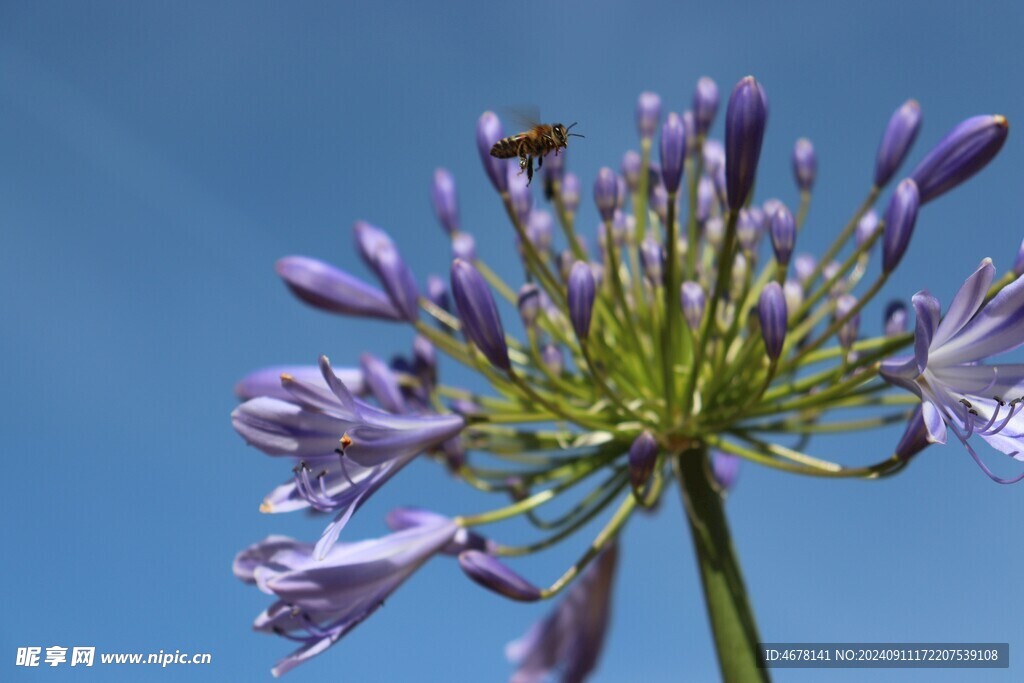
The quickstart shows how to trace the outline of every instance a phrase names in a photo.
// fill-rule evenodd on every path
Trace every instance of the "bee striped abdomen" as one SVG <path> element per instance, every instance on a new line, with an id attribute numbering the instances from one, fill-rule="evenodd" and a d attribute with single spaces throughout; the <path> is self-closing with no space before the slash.
<path id="1" fill-rule="evenodd" d="M 502 139 L 495 143 L 491 149 L 490 154 L 497 158 L 510 158 L 519 156 L 520 141 L 523 136 L 519 135 L 509 136 Z"/>

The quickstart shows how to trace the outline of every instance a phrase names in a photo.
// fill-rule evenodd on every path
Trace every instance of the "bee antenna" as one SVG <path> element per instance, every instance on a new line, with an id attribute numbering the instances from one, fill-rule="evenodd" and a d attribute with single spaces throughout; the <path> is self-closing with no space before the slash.
<path id="1" fill-rule="evenodd" d="M 574 122 L 569 126 L 567 127 L 566 132 L 570 131 L 578 122 Z"/>
<path id="2" fill-rule="evenodd" d="M 566 130 L 567 137 L 570 136 L 574 136 L 578 137 L 585 138 L 585 136 L 580 134 L 576 134 L 570 133 L 568 132 L 579 122 L 575 122 L 569 126 Z"/>

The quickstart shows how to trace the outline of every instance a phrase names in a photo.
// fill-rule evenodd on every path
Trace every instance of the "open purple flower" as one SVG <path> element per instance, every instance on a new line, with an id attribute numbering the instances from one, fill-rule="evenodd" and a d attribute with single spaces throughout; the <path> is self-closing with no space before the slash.
<path id="1" fill-rule="evenodd" d="M 1011 483 L 1024 477 L 1008 480 L 996 476 L 985 466 L 968 441 L 972 435 L 978 435 L 997 450 L 1024 461 L 1024 416 L 1020 413 L 1024 402 L 1024 364 L 983 365 L 980 361 L 1024 344 L 1024 277 L 1003 288 L 990 302 L 984 303 L 995 271 L 990 259 L 984 259 L 958 292 L 945 316 L 940 319 L 940 303 L 924 290 L 912 297 L 917 319 L 914 355 L 887 360 L 882 367 L 882 374 L 889 382 L 913 392 L 922 398 L 921 408 L 929 442 L 945 444 L 950 430 L 986 473 L 998 483 Z"/>
<path id="2" fill-rule="evenodd" d="M 311 545 L 280 536 L 272 536 L 238 554 L 234 563 L 235 575 L 244 582 L 257 585 L 260 590 L 279 598 L 253 622 L 255 630 L 279 635 L 302 644 L 297 650 L 278 662 L 271 672 L 279 676 L 327 649 L 379 608 L 392 593 L 425 562 L 452 542 L 460 528 L 452 520 L 438 516 L 434 518 L 421 517 L 420 523 L 383 537 L 357 543 L 335 545 L 321 561 L 316 556 Z"/>
<path id="3" fill-rule="evenodd" d="M 525 635 L 506 646 L 506 656 L 518 666 L 509 683 L 537 683 L 548 679 L 549 674 L 557 670 L 562 681 L 577 683 L 582 682 L 595 668 L 601 651 L 610 615 L 611 591 L 617 559 L 617 545 L 610 545 L 595 561 L 570 589 L 564 598 L 545 619 L 533 625 Z"/>

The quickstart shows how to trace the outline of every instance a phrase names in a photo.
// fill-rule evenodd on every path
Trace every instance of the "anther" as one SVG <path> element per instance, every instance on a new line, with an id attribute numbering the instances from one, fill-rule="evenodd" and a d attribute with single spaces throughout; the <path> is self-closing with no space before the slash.
<path id="1" fill-rule="evenodd" d="M 997 395 L 993 396 L 993 400 L 997 402 L 1001 407 L 1006 405 L 1005 401 L 1004 401 Z"/>
<path id="2" fill-rule="evenodd" d="M 346 432 L 343 435 L 340 441 L 341 445 L 341 449 L 343 450 L 347 448 L 352 445 L 353 441 Z"/>

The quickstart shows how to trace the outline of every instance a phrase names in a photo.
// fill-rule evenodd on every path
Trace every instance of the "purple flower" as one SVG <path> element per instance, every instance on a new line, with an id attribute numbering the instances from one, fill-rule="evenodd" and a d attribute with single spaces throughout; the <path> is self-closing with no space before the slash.
<path id="1" fill-rule="evenodd" d="M 551 343 L 548 343 L 542 348 L 541 353 L 542 360 L 547 368 L 555 375 L 561 375 L 564 368 L 564 356 L 561 347 Z"/>
<path id="2" fill-rule="evenodd" d="M 629 150 L 624 154 L 620 169 L 630 192 L 635 192 L 638 187 L 642 161 L 640 154 L 634 150 Z"/>
<path id="3" fill-rule="evenodd" d="M 471 262 L 476 260 L 476 253 L 475 240 L 470 233 L 461 232 L 454 235 L 451 241 L 451 249 L 453 258 L 459 258 Z"/>
<path id="4" fill-rule="evenodd" d="M 1009 125 L 1005 117 L 998 115 L 984 115 L 970 118 L 953 128 L 919 164 L 911 176 L 917 184 L 920 194 L 920 203 L 925 204 L 967 180 L 987 165 L 1000 150 L 1007 137 Z"/>
<path id="5" fill-rule="evenodd" d="M 796 227 L 794 219 L 788 208 L 781 204 L 770 219 L 770 233 L 772 246 L 776 259 L 781 266 L 787 266 L 795 246 L 796 232 Z"/>
<path id="6" fill-rule="evenodd" d="M 988 475 L 1001 483 L 1009 482 L 992 474 L 977 455 L 968 441 L 972 435 L 978 435 L 996 449 L 1024 461 L 1024 421 L 1020 410 L 1024 402 L 1024 365 L 984 365 L 980 361 L 1015 348 L 1024 343 L 1024 277 L 1004 287 L 988 304 L 985 299 L 995 271 L 990 259 L 985 259 L 959 290 L 945 316 L 940 319 L 940 302 L 923 290 L 912 298 L 917 317 L 914 355 L 884 361 L 881 375 L 890 382 L 920 396 L 923 420 L 931 443 L 945 443 L 950 430 Z"/>
<path id="7" fill-rule="evenodd" d="M 636 117 L 638 130 L 641 137 L 647 139 L 652 138 L 657 129 L 661 113 L 661 100 L 660 96 L 652 92 L 644 92 L 639 95 L 636 110 Z"/>
<path id="8" fill-rule="evenodd" d="M 1012 270 L 1017 277 L 1024 275 L 1024 241 L 1022 241 L 1019 247 L 1014 261 Z"/>
<path id="9" fill-rule="evenodd" d="M 533 203 L 533 199 L 529 185 L 529 178 L 520 171 L 517 165 L 508 164 L 508 173 L 507 191 L 511 205 L 520 222 L 525 224 L 529 217 Z"/>
<path id="10" fill-rule="evenodd" d="M 786 336 L 788 316 L 786 300 L 781 287 L 777 282 L 770 282 L 762 289 L 758 304 L 758 314 L 760 322 L 762 335 L 768 356 L 772 361 L 776 361 L 781 354 Z"/>
<path id="11" fill-rule="evenodd" d="M 652 475 L 656 464 L 659 447 L 654 437 L 650 432 L 645 430 L 636 438 L 630 447 L 628 455 L 628 462 L 631 485 L 635 495 L 639 497 L 643 495 L 648 482 Z"/>
<path id="12" fill-rule="evenodd" d="M 803 192 L 809 192 L 812 188 L 816 177 L 817 167 L 817 160 L 813 145 L 808 138 L 800 138 L 795 143 L 792 162 L 795 181 L 799 189 Z"/>
<path id="13" fill-rule="evenodd" d="M 588 338 L 596 293 L 596 286 L 593 274 L 589 265 L 581 261 L 577 261 L 573 266 L 570 273 L 568 283 L 568 300 L 569 316 L 575 332 L 581 342 Z"/>
<path id="14" fill-rule="evenodd" d="M 517 304 L 524 327 L 529 328 L 533 326 L 540 310 L 540 291 L 536 284 L 530 283 L 526 283 L 520 289 L 517 300 Z"/>
<path id="15" fill-rule="evenodd" d="M 317 308 L 335 313 L 397 321 L 403 320 L 403 316 L 385 293 L 339 269 L 319 260 L 300 256 L 291 256 L 280 259 L 276 265 L 277 272 L 292 292 L 300 299 Z"/>
<path id="16" fill-rule="evenodd" d="M 698 189 L 696 215 L 697 221 L 702 224 L 706 222 L 711 216 L 712 209 L 716 196 L 714 184 L 710 177 L 705 175 L 700 178 L 698 185 Z"/>
<path id="17" fill-rule="evenodd" d="M 887 305 L 884 318 L 884 332 L 887 337 L 897 336 L 906 332 L 908 319 L 907 307 L 902 301 L 894 300 Z"/>
<path id="18" fill-rule="evenodd" d="M 454 177 L 445 169 L 439 168 L 435 170 L 431 190 L 431 198 L 434 209 L 439 222 L 447 234 L 451 235 L 459 231 L 459 212 Z"/>
<path id="19" fill-rule="evenodd" d="M 872 238 L 880 226 L 879 219 L 874 210 L 868 210 L 861 218 L 858 222 L 855 232 L 855 240 L 858 247 L 862 246 Z"/>
<path id="20" fill-rule="evenodd" d="M 441 277 L 432 274 L 427 277 L 427 297 L 433 304 L 446 311 L 450 311 L 450 302 L 446 286 L 444 281 Z"/>
<path id="21" fill-rule="evenodd" d="M 607 167 L 602 167 L 599 171 L 594 184 L 594 199 L 600 215 L 603 221 L 609 221 L 613 219 L 618 200 L 618 184 L 617 177 L 613 170 Z"/>
<path id="22" fill-rule="evenodd" d="M 916 221 L 920 200 L 919 190 L 913 179 L 905 179 L 899 183 L 891 199 L 886 213 L 885 224 L 885 231 L 883 237 L 883 270 L 887 273 L 891 272 L 897 267 L 905 252 L 910 240 Z"/>
<path id="23" fill-rule="evenodd" d="M 477 122 L 476 139 L 479 155 L 484 168 L 494 187 L 500 194 L 508 190 L 508 169 L 511 164 L 505 159 L 501 159 L 491 156 L 490 152 L 494 144 L 504 137 L 504 133 L 501 122 L 497 115 L 489 111 L 483 114 Z"/>
<path id="24" fill-rule="evenodd" d="M 716 82 L 708 77 L 701 77 L 697 82 L 693 97 L 692 107 L 696 133 L 700 136 L 706 136 L 714 121 L 719 105 L 719 92 Z"/>
<path id="25" fill-rule="evenodd" d="M 363 221 L 357 221 L 354 226 L 354 234 L 357 248 L 365 262 L 375 273 L 383 286 L 394 308 L 402 313 L 403 318 L 409 322 L 415 323 L 418 319 L 419 309 L 418 303 L 419 293 L 412 273 L 401 257 L 396 246 L 385 232 Z"/>
<path id="26" fill-rule="evenodd" d="M 895 450 L 895 454 L 904 461 L 909 459 L 930 445 L 928 438 L 928 431 L 923 419 L 921 407 L 916 408 L 908 421 L 905 431 Z"/>
<path id="27" fill-rule="evenodd" d="M 916 100 L 910 99 L 898 108 L 893 114 L 884 133 L 877 152 L 875 174 L 875 186 L 880 188 L 885 186 L 902 164 L 916 138 L 920 128 L 922 117 L 920 105 Z"/>
<path id="28" fill-rule="evenodd" d="M 646 277 L 652 285 L 657 286 L 662 283 L 664 267 L 665 255 L 664 250 L 659 242 L 653 236 L 649 235 L 644 238 L 640 245 L 639 254 L 641 263 Z"/>
<path id="29" fill-rule="evenodd" d="M 393 415 L 355 399 L 333 372 L 326 357 L 321 356 L 320 366 L 327 389 L 286 376 L 282 378 L 283 385 L 293 395 L 290 401 L 267 397 L 251 399 L 236 408 L 231 415 L 234 428 L 246 441 L 269 455 L 282 455 L 305 459 L 317 463 L 338 458 L 338 452 L 365 468 L 391 461 L 399 461 L 431 448 L 460 432 L 464 424 L 462 418 L 456 415 L 412 416 Z"/>
<path id="30" fill-rule="evenodd" d="M 511 367 L 503 328 L 494 299 L 486 282 L 474 266 L 468 262 L 460 259 L 454 259 L 451 269 L 451 288 L 465 337 L 478 348 L 491 363 L 500 369 L 508 371 Z"/>
<path id="31" fill-rule="evenodd" d="M 737 456 L 716 449 L 711 451 L 711 463 L 712 473 L 717 483 L 723 490 L 728 491 L 734 487 L 738 476 L 741 459 Z"/>
<path id="32" fill-rule="evenodd" d="M 806 285 L 810 277 L 813 273 L 817 265 L 817 261 L 813 255 L 806 253 L 801 253 L 796 255 L 794 262 L 794 272 L 797 278 L 800 283 Z"/>
<path id="33" fill-rule="evenodd" d="M 580 182 L 578 176 L 572 173 L 566 173 L 561 184 L 561 198 L 564 206 L 569 214 L 574 214 L 578 208 L 580 203 Z"/>
<path id="34" fill-rule="evenodd" d="M 677 113 L 670 112 L 662 128 L 660 143 L 661 170 L 663 182 L 670 195 L 678 191 L 683 172 L 683 166 L 686 148 L 685 131 L 682 121 Z"/>
<path id="35" fill-rule="evenodd" d="M 244 582 L 254 584 L 263 592 L 274 596 L 278 599 L 254 621 L 254 630 L 276 634 L 302 644 L 297 650 L 278 662 L 271 672 L 279 676 L 327 649 L 379 608 L 388 597 L 425 562 L 452 542 L 459 528 L 450 519 L 438 518 L 377 539 L 349 544 L 339 544 L 330 549 L 322 559 L 316 559 L 312 546 L 285 537 L 272 536 L 238 554 L 234 563 L 235 574 Z"/>
<path id="36" fill-rule="evenodd" d="M 617 546 L 611 545 L 603 552 L 569 590 L 564 598 L 546 618 L 535 624 L 519 639 L 506 645 L 506 656 L 518 666 L 509 683 L 539 683 L 547 679 L 552 672 L 558 671 L 562 682 L 582 683 L 595 668 L 600 655 L 610 616 L 611 591 L 617 560 Z"/>
<path id="37" fill-rule="evenodd" d="M 706 296 L 702 287 L 698 282 L 692 281 L 686 281 L 681 284 L 681 306 L 685 320 L 693 332 L 699 329 L 704 313 Z"/>
<path id="38" fill-rule="evenodd" d="M 840 344 L 843 348 L 849 350 L 855 342 L 859 332 L 860 316 L 859 312 L 852 316 L 841 326 L 837 333 Z M 847 294 L 839 296 L 836 303 L 835 316 L 837 320 L 846 317 L 857 304 L 857 300 L 853 295 Z"/>
<path id="39" fill-rule="evenodd" d="M 746 202 L 754 182 L 767 119 L 767 103 L 762 88 L 751 75 L 742 79 L 735 87 L 731 95 L 726 112 L 725 159 L 728 207 L 733 211 L 740 209 Z"/>

